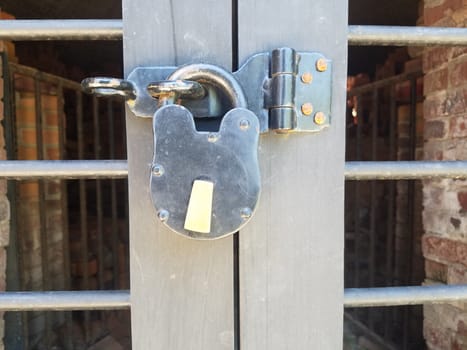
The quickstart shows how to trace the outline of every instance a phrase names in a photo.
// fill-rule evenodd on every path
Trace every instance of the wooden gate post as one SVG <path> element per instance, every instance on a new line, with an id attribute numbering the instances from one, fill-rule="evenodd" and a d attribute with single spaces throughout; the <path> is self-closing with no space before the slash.
<path id="1" fill-rule="evenodd" d="M 257 212 L 250 223 L 240 234 L 240 284 L 241 350 L 266 349 L 270 350 L 299 349 L 342 349 L 344 218 L 343 211 L 344 193 L 345 103 L 347 67 L 347 0 L 238 0 L 238 42 L 240 63 L 254 52 L 266 51 L 283 46 L 292 47 L 298 51 L 320 51 L 333 61 L 332 117 L 330 127 L 315 135 L 295 134 L 284 136 L 269 134 L 261 136 L 259 156 L 262 174 L 262 193 Z"/>
<path id="2" fill-rule="evenodd" d="M 142 350 L 233 349 L 233 243 L 231 238 L 214 241 L 194 241 L 179 236 L 167 230 L 157 218 L 150 199 L 149 186 L 150 165 L 153 154 L 152 120 L 139 119 L 127 110 L 127 128 L 129 176 L 130 232 L 130 257 L 132 320 L 132 348 Z M 231 2 L 226 0 L 187 0 L 181 1 L 157 0 L 123 0 L 125 76 L 136 66 L 178 65 L 202 61 L 217 64 L 230 70 L 232 58 Z"/>
<path id="3" fill-rule="evenodd" d="M 343 220 L 346 70 L 347 56 L 347 0 L 216 0 L 123 0 L 125 75 L 138 66 L 178 65 L 194 62 L 214 63 L 229 69 L 233 59 L 243 62 L 249 55 L 283 46 L 292 47 L 298 51 L 319 51 L 333 60 L 333 82 L 331 127 L 317 134 L 261 135 L 259 154 L 262 174 L 262 194 L 255 218 L 240 232 L 238 250 L 234 253 L 232 237 L 210 242 L 199 242 L 180 237 L 166 230 L 157 219 L 149 196 L 149 170 L 153 148 L 151 122 L 127 113 L 130 202 L 130 239 L 132 335 L 134 349 L 232 349 L 236 348 L 261 350 L 284 349 L 342 349 L 343 279 L 343 256 L 344 234 Z M 239 272 L 239 281 L 234 276 L 234 270 Z M 233 318 L 240 313 L 239 324 Z"/>

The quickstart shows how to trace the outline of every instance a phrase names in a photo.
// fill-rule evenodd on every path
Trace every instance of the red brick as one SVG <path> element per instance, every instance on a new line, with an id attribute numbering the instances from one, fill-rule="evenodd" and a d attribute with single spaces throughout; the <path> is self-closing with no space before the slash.
<path id="1" fill-rule="evenodd" d="M 462 60 L 457 64 L 449 67 L 449 83 L 451 87 L 455 87 L 463 85 L 467 83 L 467 59 L 463 60 Z"/>
<path id="2" fill-rule="evenodd" d="M 424 94 L 426 95 L 430 93 L 438 91 L 447 89 L 448 85 L 448 71 L 447 67 L 442 69 L 430 72 L 425 75 L 424 86 Z"/>
<path id="3" fill-rule="evenodd" d="M 466 137 L 467 135 L 467 121 L 466 116 L 461 116 L 459 117 L 455 117 L 451 118 L 450 123 L 450 129 L 449 134 L 450 138 Z"/>
<path id="4" fill-rule="evenodd" d="M 467 97 L 467 87 L 462 89 L 454 90 L 449 91 L 444 102 L 444 112 L 449 115 L 464 113 L 467 111 L 466 105 Z"/>
<path id="5" fill-rule="evenodd" d="M 20 198 L 38 198 L 39 196 L 39 191 L 38 184 L 37 182 L 25 181 L 21 181 L 18 186 L 19 188 L 19 194 Z"/>
<path id="6" fill-rule="evenodd" d="M 36 147 L 21 147 L 18 149 L 18 153 L 17 156 L 18 160 L 37 160 L 37 151 Z"/>
<path id="7" fill-rule="evenodd" d="M 427 278 L 440 282 L 446 283 L 447 279 L 448 267 L 444 264 L 443 264 L 430 260 L 425 260 L 425 274 Z"/>
<path id="8" fill-rule="evenodd" d="M 440 5 L 431 7 L 425 6 L 424 13 L 424 21 L 425 25 L 432 25 L 438 22 L 446 17 L 449 12 L 448 10 L 452 10 L 461 9 L 463 2 L 463 0 L 444 0 Z"/>
<path id="9" fill-rule="evenodd" d="M 45 111 L 56 111 L 58 107 L 58 100 L 57 96 L 47 95 L 42 95 L 41 101 L 42 103 L 42 109 Z"/>
<path id="10" fill-rule="evenodd" d="M 446 115 L 446 103 L 447 93 L 440 93 L 442 94 L 431 95 L 426 97 L 424 104 L 424 115 L 425 119 L 429 119 L 438 118 Z"/>
<path id="11" fill-rule="evenodd" d="M 459 242 L 456 242 L 455 246 L 456 250 L 456 258 L 458 262 L 463 264 L 466 265 L 467 265 L 467 244 Z"/>
<path id="12" fill-rule="evenodd" d="M 52 145 L 54 146 L 46 146 L 44 151 L 45 155 L 45 158 L 49 160 L 56 160 L 60 159 L 60 150 L 57 145 Z"/>
<path id="13" fill-rule="evenodd" d="M 58 128 L 48 128 L 43 131 L 43 141 L 45 145 L 58 145 L 59 143 L 59 133 Z"/>
<path id="14" fill-rule="evenodd" d="M 405 73 L 412 72 L 418 72 L 422 70 L 423 63 L 421 58 L 414 58 L 416 59 L 412 59 L 404 63 L 404 71 Z"/>
<path id="15" fill-rule="evenodd" d="M 447 349 L 445 350 L 451 349 L 451 335 L 449 331 L 441 328 L 439 324 L 434 324 L 426 320 L 425 320 L 423 328 L 424 337 L 429 345 L 433 346 L 437 349 Z"/>
<path id="16" fill-rule="evenodd" d="M 467 54 L 467 47 L 463 46 L 458 46 L 460 47 L 454 47 L 450 49 L 451 53 L 451 57 L 449 58 L 453 59 L 457 58 L 465 54 Z"/>
<path id="17" fill-rule="evenodd" d="M 47 127 L 58 127 L 58 113 L 55 109 L 54 111 L 45 111 L 43 112 L 43 116 L 45 121 L 44 126 Z"/>
<path id="18" fill-rule="evenodd" d="M 20 146 L 26 145 L 29 146 L 35 146 L 37 143 L 37 136 L 36 129 L 34 128 L 19 128 L 18 131 L 18 142 Z"/>
<path id="19" fill-rule="evenodd" d="M 444 158 L 444 153 L 442 149 L 431 148 L 425 147 L 425 148 L 423 151 L 423 159 L 426 160 L 443 160 Z"/>
<path id="20" fill-rule="evenodd" d="M 425 123 L 424 134 L 424 138 L 427 139 L 440 139 L 444 138 L 447 134 L 448 128 L 446 127 L 446 123 L 442 120 L 430 120 Z"/>
<path id="21" fill-rule="evenodd" d="M 444 239 L 439 237 L 425 235 L 422 239 L 422 245 L 423 253 L 426 258 L 433 258 L 437 260 L 435 261 L 455 262 L 457 261 L 456 255 L 456 251 L 455 242 L 451 240 Z"/>
<path id="22" fill-rule="evenodd" d="M 458 192 L 457 196 L 459 204 L 462 210 L 462 211 L 467 212 L 467 192 Z"/>
<path id="23" fill-rule="evenodd" d="M 422 246 L 424 257 L 437 262 L 444 263 L 460 263 L 467 266 L 467 244 L 462 242 L 436 236 L 424 235 L 422 239 Z"/>
<path id="24" fill-rule="evenodd" d="M 447 283 L 450 284 L 456 285 L 461 284 L 466 284 L 467 282 L 467 270 L 465 266 L 457 264 L 456 264 L 449 266 L 447 270 Z"/>

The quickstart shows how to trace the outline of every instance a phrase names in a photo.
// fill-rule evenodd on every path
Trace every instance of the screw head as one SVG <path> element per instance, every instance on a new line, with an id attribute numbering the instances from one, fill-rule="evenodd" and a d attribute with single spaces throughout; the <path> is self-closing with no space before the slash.
<path id="1" fill-rule="evenodd" d="M 168 220 L 169 216 L 169 212 L 167 210 L 163 209 L 162 209 L 158 212 L 158 216 L 159 218 L 162 222 L 166 222 Z"/>
<path id="2" fill-rule="evenodd" d="M 314 117 L 314 122 L 318 125 L 323 125 L 326 121 L 326 115 L 322 112 L 317 112 Z"/>
<path id="3" fill-rule="evenodd" d="M 164 172 L 164 168 L 159 164 L 154 164 L 152 168 L 152 173 L 153 175 L 158 177 L 162 176 Z"/>
<path id="4" fill-rule="evenodd" d="M 248 130 L 250 126 L 250 122 L 248 120 L 244 119 L 240 121 L 239 125 L 240 129 L 244 131 Z"/>
<path id="5" fill-rule="evenodd" d="M 316 67 L 317 71 L 322 72 L 326 71 L 327 69 L 327 61 L 323 58 L 321 58 L 316 61 Z"/>
<path id="6" fill-rule="evenodd" d="M 301 107 L 301 111 L 303 115 L 307 116 L 311 115 L 313 111 L 313 107 L 311 103 L 307 102 L 308 103 L 304 103 Z"/>
<path id="7" fill-rule="evenodd" d="M 247 207 L 246 207 L 241 210 L 241 217 L 245 220 L 251 217 L 252 213 L 252 212 L 251 208 Z"/>
<path id="8" fill-rule="evenodd" d="M 215 142 L 218 140 L 218 136 L 217 133 L 209 133 L 208 136 L 208 142 L 214 143 Z"/>
<path id="9" fill-rule="evenodd" d="M 301 77 L 301 81 L 306 84 L 310 84 L 312 82 L 313 78 L 312 74 L 310 72 L 307 72 L 303 73 Z"/>

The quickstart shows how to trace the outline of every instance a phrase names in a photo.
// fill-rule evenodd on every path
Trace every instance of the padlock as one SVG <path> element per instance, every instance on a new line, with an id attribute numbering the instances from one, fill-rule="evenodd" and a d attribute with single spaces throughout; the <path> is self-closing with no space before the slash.
<path id="1" fill-rule="evenodd" d="M 260 129 L 258 117 L 246 107 L 246 99 L 240 86 L 232 75 L 219 67 L 205 64 L 197 64 L 183 67 L 172 73 L 166 81 L 151 83 L 148 87 L 149 94 L 159 100 L 159 107 L 153 116 L 154 146 L 154 155 L 151 168 L 150 181 L 151 196 L 158 218 L 172 230 L 184 236 L 199 239 L 214 239 L 224 237 L 237 231 L 248 222 L 256 209 L 260 192 L 260 176 L 257 155 L 259 133 Z M 218 132 L 197 131 L 192 113 L 184 107 L 174 103 L 180 98 L 199 97 L 204 95 L 197 84 L 214 86 L 230 102 L 233 108 L 226 113 L 222 119 Z"/>

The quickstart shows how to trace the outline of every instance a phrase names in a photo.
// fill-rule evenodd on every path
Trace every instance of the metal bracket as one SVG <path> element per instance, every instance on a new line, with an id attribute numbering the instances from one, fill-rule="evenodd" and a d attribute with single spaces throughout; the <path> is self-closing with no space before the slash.
<path id="1" fill-rule="evenodd" d="M 297 52 L 290 48 L 280 48 L 273 51 L 252 55 L 233 75 L 243 89 L 247 100 L 247 108 L 256 114 L 260 122 L 260 132 L 264 133 L 270 130 L 280 133 L 301 132 L 317 132 L 330 125 L 331 115 L 332 65 L 330 60 L 320 53 L 316 52 Z M 105 78 L 87 78 L 82 83 L 85 90 L 102 95 L 116 94 L 125 96 L 128 106 L 137 117 L 152 118 L 158 106 L 147 90 L 148 85 L 156 81 L 165 80 L 180 67 L 165 66 L 167 67 L 139 67 L 133 70 L 125 80 Z M 196 118 L 207 117 L 217 117 L 225 115 L 225 96 L 221 96 L 215 86 L 204 86 L 206 90 L 206 97 L 200 100 L 181 99 L 181 104 L 188 108 Z"/>

